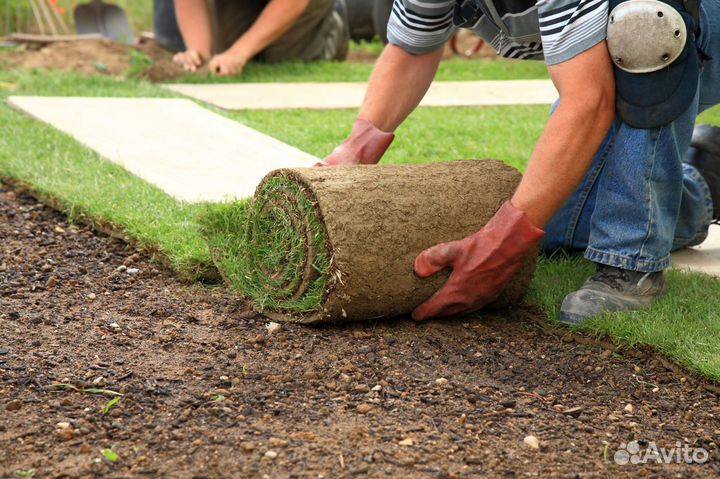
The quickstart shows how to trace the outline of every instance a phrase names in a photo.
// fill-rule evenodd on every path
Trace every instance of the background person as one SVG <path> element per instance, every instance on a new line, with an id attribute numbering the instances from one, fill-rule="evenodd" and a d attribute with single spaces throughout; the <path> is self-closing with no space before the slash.
<path id="1" fill-rule="evenodd" d="M 347 55 L 349 36 L 344 3 L 339 3 L 337 9 L 335 0 L 173 0 L 154 0 L 154 29 L 157 42 L 176 53 L 174 61 L 188 72 L 193 72 L 207 63 L 211 72 L 220 75 L 235 75 L 241 73 L 247 62 L 254 58 L 271 63 L 289 60 L 311 61 L 324 60 L 344 60 Z"/>

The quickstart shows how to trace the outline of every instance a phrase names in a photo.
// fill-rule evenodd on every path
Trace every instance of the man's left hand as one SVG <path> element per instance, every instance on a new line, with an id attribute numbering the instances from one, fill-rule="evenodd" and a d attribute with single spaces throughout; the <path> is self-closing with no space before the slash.
<path id="1" fill-rule="evenodd" d="M 416 320 L 423 320 L 433 317 L 448 316 L 471 312 L 481 308 L 498 297 L 514 274 L 520 269 L 527 257 L 544 236 L 544 232 L 533 224 L 524 212 L 514 207 L 510 202 L 506 202 L 489 222 L 480 231 L 461 240 L 437 245 L 424 251 L 415 259 L 415 273 L 422 278 L 427 278 L 451 266 L 452 272 L 446 284 L 429 299 L 414 310 L 412 316 Z"/>
<path id="2" fill-rule="evenodd" d="M 243 55 L 228 51 L 221 54 L 215 55 L 209 63 L 208 67 L 212 74 L 220 76 L 230 76 L 239 75 L 243 70 L 247 62 L 247 58 Z"/>

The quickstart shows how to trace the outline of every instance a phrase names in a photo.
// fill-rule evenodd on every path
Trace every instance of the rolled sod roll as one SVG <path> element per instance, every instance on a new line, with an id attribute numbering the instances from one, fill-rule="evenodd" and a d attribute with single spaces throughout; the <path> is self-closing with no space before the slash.
<path id="1" fill-rule="evenodd" d="M 481 229 L 515 190 L 522 176 L 513 168 L 494 160 L 472 160 L 421 165 L 344 167 L 276 170 L 267 175 L 258 187 L 252 201 L 230 223 L 246 223 L 221 239 L 210 242 L 216 264 L 230 284 L 251 301 L 255 308 L 274 320 L 308 323 L 366 320 L 407 314 L 437 291 L 448 278 L 449 270 L 423 280 L 414 274 L 414 260 L 421 251 L 439 243 L 460 239 Z M 532 254 L 502 295 L 489 306 L 498 307 L 516 304 L 524 297 L 534 272 L 537 254 Z"/>

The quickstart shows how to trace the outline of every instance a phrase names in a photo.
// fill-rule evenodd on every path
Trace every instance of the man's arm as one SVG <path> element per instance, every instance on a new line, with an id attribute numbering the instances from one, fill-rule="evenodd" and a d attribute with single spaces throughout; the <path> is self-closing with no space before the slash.
<path id="1" fill-rule="evenodd" d="M 363 104 L 360 110 L 359 116 L 369 121 L 382 130 L 388 132 L 394 131 L 418 105 L 426 93 L 436 74 L 443 52 L 443 47 L 428 53 L 416 55 L 407 52 L 397 46 L 391 44 L 386 47 L 378 60 L 371 77 Z"/>
<path id="2" fill-rule="evenodd" d="M 579 185 L 609 129 L 615 116 L 614 97 L 615 88 L 612 67 L 606 45 L 604 41 L 571 59 L 549 68 L 551 76 L 560 94 L 560 104 L 553 114 L 532 156 L 528 169 L 511 201 L 504 204 L 487 225 L 478 232 L 460 240 L 437 245 L 421 253 L 416 259 L 415 270 L 420 277 L 429 277 L 449 267 L 452 272 L 446 284 L 427 301 L 415 309 L 412 318 L 419 320 L 474 311 L 486 305 L 498 295 L 543 237 L 543 227 Z"/>
<path id="3" fill-rule="evenodd" d="M 214 73 L 221 75 L 233 75 L 241 72 L 247 62 L 288 31 L 299 18 L 309 5 L 310 0 L 271 0 L 266 6 L 249 30 L 242 35 L 227 51 L 214 57 L 210 64 L 210 70 Z"/>
<path id="4" fill-rule="evenodd" d="M 536 147 L 522 181 L 511 201 L 514 206 L 525 212 L 535 225 L 542 228 L 573 193 L 587 172 L 615 117 L 615 84 L 611 60 L 604 41 L 567 62 L 548 67 L 551 77 L 560 94 L 560 101 Z"/>
<path id="5" fill-rule="evenodd" d="M 175 10 L 178 23 L 187 51 L 175 54 L 174 61 L 180 65 L 187 71 L 194 71 L 210 58 L 212 45 L 212 35 L 209 8 L 207 0 L 175 0 Z"/>
<path id="6" fill-rule="evenodd" d="M 427 91 L 435 75 L 444 49 L 439 48 L 428 53 L 412 54 L 395 45 L 390 44 L 384 50 L 377 62 L 369 83 L 365 98 L 350 137 L 326 158 L 315 166 L 331 166 L 355 164 L 376 164 L 393 141 L 393 132 L 417 106 Z"/>

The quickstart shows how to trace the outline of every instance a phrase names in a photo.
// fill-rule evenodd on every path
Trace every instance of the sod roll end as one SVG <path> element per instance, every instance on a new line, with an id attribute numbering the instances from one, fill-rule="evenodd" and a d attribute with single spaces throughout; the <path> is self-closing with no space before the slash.
<path id="1" fill-rule="evenodd" d="M 505 201 L 511 197 L 521 178 L 518 171 L 498 161 L 458 161 L 425 165 L 367 166 L 277 170 L 267 175 L 258 187 L 254 198 L 233 221 L 247 222 L 232 235 L 226 232 L 223 240 L 210 240 L 216 262 L 228 282 L 249 299 L 260 312 L 276 320 L 309 323 L 363 320 L 407 314 L 437 291 L 447 279 L 449 270 L 424 280 L 419 278 L 413 272 L 414 260 L 421 251 L 439 243 L 460 239 L 481 229 Z M 519 303 L 526 292 L 534 271 L 536 258 L 534 253 L 513 278 L 505 292 L 488 307 L 500 307 Z"/>

